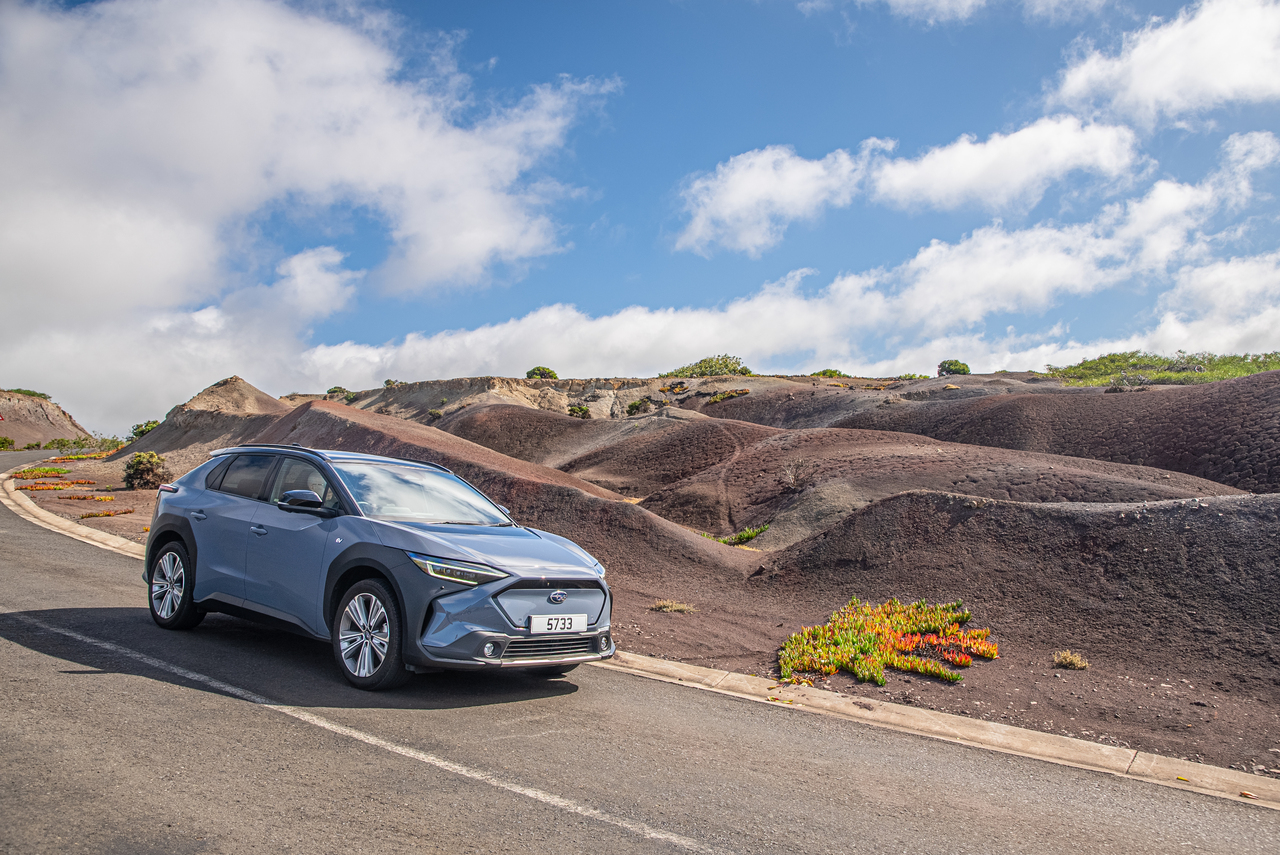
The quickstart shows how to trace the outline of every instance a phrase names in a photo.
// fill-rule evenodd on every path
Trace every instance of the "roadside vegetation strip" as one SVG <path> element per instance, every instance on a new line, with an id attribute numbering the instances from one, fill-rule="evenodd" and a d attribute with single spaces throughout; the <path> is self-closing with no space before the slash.
<path id="1" fill-rule="evenodd" d="M 783 680 L 794 681 L 796 672 L 831 675 L 841 670 L 849 672 L 859 681 L 885 685 L 884 668 L 932 676 L 950 682 L 959 682 L 963 677 L 946 666 L 969 667 L 976 656 L 988 659 L 998 658 L 998 646 L 989 639 L 990 629 L 961 630 L 960 625 L 970 620 L 972 615 L 959 601 L 931 606 L 924 601 L 905 605 L 894 599 L 877 606 L 855 600 L 836 612 L 827 624 L 803 628 L 785 641 L 778 658 Z"/>
<path id="2" fill-rule="evenodd" d="M 142 544 L 73 522 L 51 513 L 39 507 L 26 495 L 15 488 L 15 484 L 10 475 L 0 473 L 0 502 L 19 517 L 33 524 L 91 545 L 132 558 L 141 559 L 145 558 L 145 549 Z"/>
<path id="3" fill-rule="evenodd" d="M 19 613 L 10 612 L 9 616 L 27 624 L 138 662 L 148 666 L 205 686 L 221 693 L 286 715 L 316 727 L 431 766 L 446 772 L 491 786 L 561 810 L 617 827 L 643 838 L 671 845 L 690 852 L 718 855 L 724 851 L 696 840 L 637 821 L 619 817 L 558 795 L 503 779 L 495 775 L 343 725 L 297 707 L 277 703 L 259 694 L 114 643 L 42 621 Z"/>

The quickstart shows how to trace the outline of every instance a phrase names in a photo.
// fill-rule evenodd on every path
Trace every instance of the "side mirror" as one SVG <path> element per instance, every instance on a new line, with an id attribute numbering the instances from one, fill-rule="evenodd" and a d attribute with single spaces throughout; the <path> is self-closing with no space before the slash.
<path id="1" fill-rule="evenodd" d="M 337 512 L 332 509 L 323 508 L 323 502 L 319 495 L 310 490 L 295 490 L 285 492 L 277 506 L 281 511 L 304 513 L 325 517 L 336 516 Z"/>

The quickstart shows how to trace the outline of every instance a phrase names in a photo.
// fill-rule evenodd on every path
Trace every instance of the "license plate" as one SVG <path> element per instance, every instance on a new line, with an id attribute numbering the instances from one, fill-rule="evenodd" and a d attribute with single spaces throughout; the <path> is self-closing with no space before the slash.
<path id="1" fill-rule="evenodd" d="M 583 614 L 576 615 L 534 615 L 530 617 L 530 634 L 567 633 L 585 632 L 587 626 L 587 615 Z"/>

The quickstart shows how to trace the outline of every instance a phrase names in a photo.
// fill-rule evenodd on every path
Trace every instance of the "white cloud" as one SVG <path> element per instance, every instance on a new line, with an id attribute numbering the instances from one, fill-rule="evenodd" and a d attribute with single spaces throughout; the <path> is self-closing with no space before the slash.
<path id="1" fill-rule="evenodd" d="M 803 159 L 789 146 L 772 146 L 737 155 L 718 165 L 713 173 L 690 177 L 681 193 L 690 221 L 675 242 L 676 249 L 689 249 L 705 256 L 714 245 L 748 253 L 753 258 L 780 241 L 790 221 L 815 219 L 827 206 L 844 207 L 851 201 L 864 172 L 868 155 L 880 144 L 876 139 L 865 142 L 857 158 L 840 148 L 820 160 Z"/>
<path id="2" fill-rule="evenodd" d="M 1050 184 L 1079 169 L 1113 180 L 1129 174 L 1137 158 L 1135 133 L 1123 126 L 1083 123 L 1074 116 L 1045 117 L 1008 135 L 994 133 L 984 143 L 967 134 L 949 145 L 937 147 L 914 159 L 881 160 L 872 167 L 870 183 L 876 200 L 902 206 L 925 205 L 946 210 L 973 202 L 993 209 L 1032 205 L 1039 201 Z"/>
<path id="3" fill-rule="evenodd" d="M 923 206 L 950 209 L 973 203 L 992 209 L 1034 206 L 1051 184 L 1074 171 L 1086 171 L 1112 181 L 1127 176 L 1136 162 L 1135 135 L 1127 127 L 1084 123 L 1074 116 L 1047 117 L 1010 134 L 994 134 L 982 143 L 967 135 L 913 159 L 885 157 L 897 142 L 871 138 L 861 144 L 855 156 L 840 148 L 820 160 L 806 160 L 788 146 L 773 146 L 737 155 L 718 165 L 714 172 L 688 178 L 681 194 L 690 219 L 674 246 L 708 256 L 714 247 L 744 252 L 754 258 L 781 241 L 790 222 L 815 219 L 828 207 L 845 207 L 866 187 L 877 201 L 902 207 Z"/>
<path id="4" fill-rule="evenodd" d="M 987 6 L 987 0 L 854 0 L 859 5 L 864 6 L 885 4 L 892 14 L 930 25 L 941 23 L 965 22 Z M 1073 19 L 1100 10 L 1110 0 L 1023 0 L 1024 11 L 1030 18 L 1050 20 L 1054 22 Z M 849 0 L 801 0 L 796 7 L 807 17 L 815 14 L 833 10 L 837 5 L 845 5 Z"/>
<path id="5" fill-rule="evenodd" d="M 1182 10 L 1174 21 L 1153 20 L 1142 30 L 1126 34 L 1120 51 L 1112 56 L 1090 49 L 1065 69 L 1050 102 L 1083 108 L 1091 104 L 1151 126 L 1160 116 L 1175 119 L 1231 103 L 1260 103 L 1280 99 L 1280 4 L 1272 0 L 1208 0 Z"/>
<path id="6" fill-rule="evenodd" d="M 109 293 L 122 312 L 135 305 L 182 305 L 216 296 L 226 281 L 223 271 L 246 222 L 267 212 L 323 213 L 333 206 L 358 206 L 384 221 L 392 239 L 391 259 L 375 276 L 389 290 L 411 290 L 485 279 L 495 264 L 512 264 L 560 250 L 556 226 L 542 210 L 563 188 L 530 179 L 533 167 L 560 149 L 580 107 L 615 85 L 564 80 L 535 87 L 519 104 L 478 111 L 445 43 L 426 77 L 407 80 L 386 29 L 364 29 L 266 0 L 212 0 L 202 3 L 116 0 L 63 10 L 50 4 L 0 4 L 0 213 L 0 282 L 13 283 L 10 309 L 29 312 L 52 296 L 75 308 L 87 293 Z"/>

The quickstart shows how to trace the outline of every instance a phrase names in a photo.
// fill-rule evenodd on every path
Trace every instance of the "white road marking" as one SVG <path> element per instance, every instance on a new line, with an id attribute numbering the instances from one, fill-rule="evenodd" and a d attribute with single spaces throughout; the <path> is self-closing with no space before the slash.
<path id="1" fill-rule="evenodd" d="M 397 744 L 357 729 L 342 725 L 296 707 L 276 703 L 261 695 L 122 646 L 68 629 L 55 626 L 25 615 L 9 612 L 8 616 L 46 631 L 58 634 L 140 662 L 153 668 L 179 676 L 256 705 L 265 707 L 326 730 L 475 781 L 525 797 L 559 809 L 618 827 L 641 837 L 670 844 L 690 852 L 720 855 L 724 851 L 687 837 L 659 829 L 644 823 L 616 816 L 551 793 L 504 780 L 488 773 L 406 746 Z"/>

